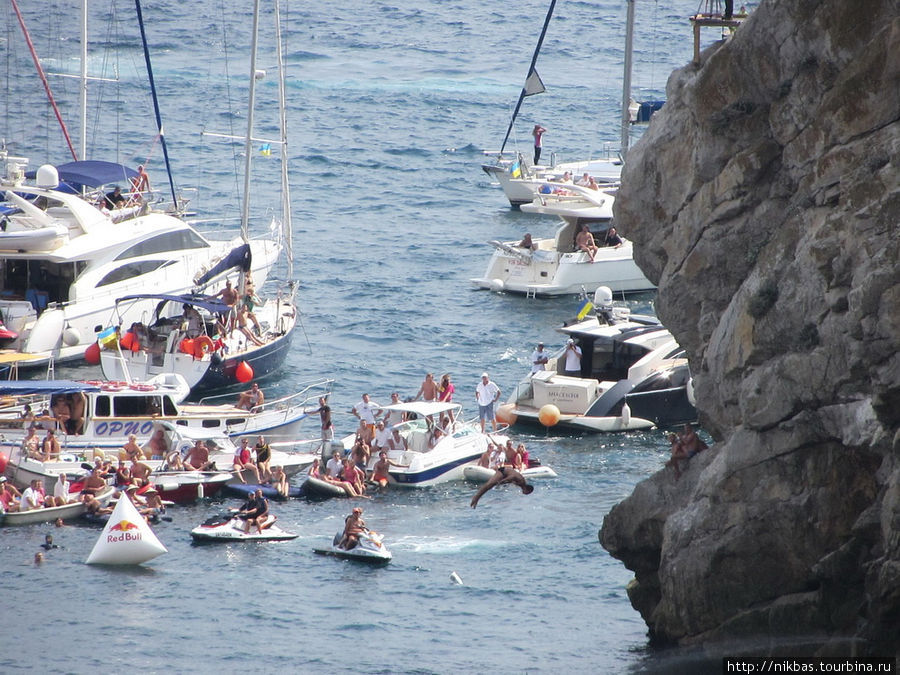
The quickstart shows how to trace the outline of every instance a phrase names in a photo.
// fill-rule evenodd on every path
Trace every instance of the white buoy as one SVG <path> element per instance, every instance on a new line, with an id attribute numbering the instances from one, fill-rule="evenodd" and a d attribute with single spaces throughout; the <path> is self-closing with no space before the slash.
<path id="1" fill-rule="evenodd" d="M 80 334 L 78 330 L 67 325 L 63 332 L 62 337 L 63 343 L 67 346 L 72 347 L 78 345 L 81 341 Z"/>
<path id="2" fill-rule="evenodd" d="M 502 279 L 495 278 L 491 280 L 490 285 L 491 290 L 495 292 L 503 292 L 505 285 Z"/>
<path id="3" fill-rule="evenodd" d="M 87 564 L 133 565 L 142 564 L 168 551 L 159 540 L 129 498 L 123 494 L 119 499 L 109 519 L 86 561 Z"/>
<path id="4" fill-rule="evenodd" d="M 455 584 L 459 585 L 463 585 L 463 582 L 460 576 L 455 571 L 451 571 L 450 578 Z"/>
<path id="5" fill-rule="evenodd" d="M 622 406 L 621 415 L 623 426 L 627 428 L 629 426 L 631 417 L 631 411 L 626 401 Z"/>
<path id="6" fill-rule="evenodd" d="M 199 485 L 198 486 L 197 491 L 199 499 L 203 499 L 205 496 L 204 485 L 202 481 L 197 484 Z"/>

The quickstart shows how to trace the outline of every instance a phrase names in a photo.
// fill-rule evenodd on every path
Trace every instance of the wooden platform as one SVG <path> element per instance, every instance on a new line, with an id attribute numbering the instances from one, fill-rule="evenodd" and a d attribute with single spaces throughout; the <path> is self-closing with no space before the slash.
<path id="1" fill-rule="evenodd" d="M 734 14 L 731 19 L 726 19 L 720 14 L 697 14 L 688 18 L 693 25 L 694 45 L 694 63 L 699 63 L 700 59 L 700 27 L 725 27 L 733 29 L 739 26 L 742 22 L 748 18 L 748 13 Z"/>

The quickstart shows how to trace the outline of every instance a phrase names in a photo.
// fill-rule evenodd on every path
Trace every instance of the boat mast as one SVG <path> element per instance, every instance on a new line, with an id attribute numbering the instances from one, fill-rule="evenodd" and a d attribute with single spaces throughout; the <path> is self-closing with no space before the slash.
<path id="1" fill-rule="evenodd" d="M 178 202 L 174 185 L 167 148 L 159 107 L 151 63 L 142 14 L 140 0 L 135 0 L 137 15 L 142 41 L 145 60 L 151 91 L 158 131 L 173 200 L 173 209 L 178 210 Z"/>
<path id="2" fill-rule="evenodd" d="M 540 90 L 529 92 L 529 83 L 533 74 L 537 76 L 535 69 L 537 59 L 555 7 L 556 0 L 551 0 L 541 33 L 534 51 L 531 62 L 524 85 L 516 105 L 500 150 L 498 155 L 502 156 L 502 154 L 518 114 L 521 105 L 525 97 L 532 94 L 540 93 L 544 91 L 542 84 Z M 539 84 L 541 79 L 537 77 Z"/>
<path id="3" fill-rule="evenodd" d="M 82 0 L 81 7 L 81 57 L 80 80 L 80 102 L 81 124 L 80 157 L 86 160 L 87 113 L 87 42 L 88 38 L 87 29 L 87 0 Z"/>
<path id="4" fill-rule="evenodd" d="M 254 4 L 252 30 L 251 39 L 249 95 L 248 100 L 248 113 L 247 130 L 245 142 L 245 162 L 243 196 L 243 201 L 241 221 L 241 235 L 244 242 L 249 242 L 249 212 L 250 190 L 250 176 L 252 152 L 251 152 L 254 117 L 256 68 L 260 0 L 255 0 Z"/>
<path id="5" fill-rule="evenodd" d="M 279 0 L 275 0 L 274 7 L 277 53 L 277 62 L 279 77 L 279 96 L 281 155 L 282 209 L 282 225 L 284 240 L 284 246 L 287 250 L 286 257 L 288 268 L 288 279 L 293 280 L 292 226 L 290 190 L 288 176 L 288 161 L 287 136 L 285 75 L 282 40 L 280 22 Z"/>
<path id="6" fill-rule="evenodd" d="M 626 36 L 625 47 L 622 104 L 621 133 L 621 153 L 623 160 L 626 158 L 629 142 L 630 115 L 629 110 L 632 68 L 634 23 L 635 19 L 635 0 L 626 0 L 627 4 Z"/>

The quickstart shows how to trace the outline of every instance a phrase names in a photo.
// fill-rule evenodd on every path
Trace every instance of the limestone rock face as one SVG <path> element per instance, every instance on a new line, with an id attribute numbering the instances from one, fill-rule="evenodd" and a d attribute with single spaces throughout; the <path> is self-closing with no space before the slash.
<path id="1" fill-rule="evenodd" d="M 689 352 L 702 425 L 717 442 L 694 460 L 680 482 L 664 471 L 646 480 L 606 517 L 601 534 L 602 545 L 636 573 L 628 594 L 659 641 L 706 645 L 751 636 L 803 641 L 826 654 L 862 653 L 897 654 L 900 643 L 900 182 L 900 0 L 794 0 L 788 3 L 764 0 L 731 39 L 705 50 L 700 61 L 673 73 L 667 85 L 667 103 L 629 155 L 616 206 L 617 225 L 634 242 L 637 263 L 659 287 L 657 307 L 661 319 Z"/>

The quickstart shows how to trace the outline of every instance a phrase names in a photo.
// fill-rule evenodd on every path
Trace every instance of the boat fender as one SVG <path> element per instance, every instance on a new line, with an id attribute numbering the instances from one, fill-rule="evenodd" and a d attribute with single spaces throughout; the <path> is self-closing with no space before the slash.
<path id="1" fill-rule="evenodd" d="M 692 376 L 688 381 L 685 388 L 688 401 L 692 406 L 696 407 L 696 401 L 693 380 Z"/>
<path id="2" fill-rule="evenodd" d="M 210 337 L 203 335 L 193 340 L 193 354 L 195 358 L 202 359 L 204 355 L 213 350 L 214 343 Z"/>
<path id="3" fill-rule="evenodd" d="M 490 280 L 490 286 L 492 291 L 497 292 L 502 292 L 504 289 L 504 283 L 502 279 L 497 278 Z"/>
<path id="4" fill-rule="evenodd" d="M 81 338 L 80 333 L 77 329 L 70 327 L 65 328 L 62 336 L 63 342 L 66 346 L 73 347 L 81 343 Z"/>
<path id="5" fill-rule="evenodd" d="M 629 426 L 631 418 L 631 411 L 626 401 L 622 406 L 621 415 L 623 426 L 627 428 Z"/>
<path id="6" fill-rule="evenodd" d="M 452 571 L 450 575 L 450 579 L 456 584 L 459 585 L 463 585 L 463 582 L 461 578 L 456 571 Z"/>

